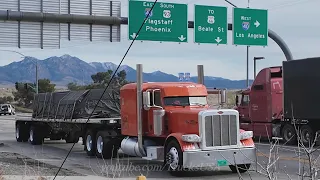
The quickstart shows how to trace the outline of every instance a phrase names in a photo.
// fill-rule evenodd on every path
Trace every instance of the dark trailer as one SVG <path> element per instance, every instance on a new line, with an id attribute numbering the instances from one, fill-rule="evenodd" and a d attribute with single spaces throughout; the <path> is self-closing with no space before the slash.
<path id="1" fill-rule="evenodd" d="M 283 95 L 284 101 L 283 106 L 283 111 L 284 121 L 288 121 L 292 123 L 293 118 L 295 123 L 300 129 L 301 135 L 302 137 L 307 136 L 313 139 L 316 133 L 320 128 L 320 113 L 319 109 L 320 103 L 320 57 L 316 57 L 312 58 L 308 58 L 289 61 L 283 61 Z"/>

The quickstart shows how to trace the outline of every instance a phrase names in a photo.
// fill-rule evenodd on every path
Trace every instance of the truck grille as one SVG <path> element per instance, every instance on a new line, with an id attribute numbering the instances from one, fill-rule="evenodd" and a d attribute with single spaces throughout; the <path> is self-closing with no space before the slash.
<path id="1" fill-rule="evenodd" d="M 220 146 L 237 145 L 237 136 L 238 132 L 237 123 L 237 119 L 235 115 L 215 115 L 211 116 L 206 116 L 205 119 L 205 124 L 204 133 L 205 137 L 206 147 Z"/>

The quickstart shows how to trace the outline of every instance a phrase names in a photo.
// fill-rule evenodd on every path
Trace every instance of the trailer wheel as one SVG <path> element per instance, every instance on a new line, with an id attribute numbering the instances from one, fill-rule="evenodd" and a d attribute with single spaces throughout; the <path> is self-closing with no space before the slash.
<path id="1" fill-rule="evenodd" d="M 300 129 L 300 137 L 303 144 L 307 146 L 309 145 L 310 146 L 313 144 L 315 136 L 314 138 L 314 132 L 310 127 L 309 125 L 303 125 Z"/>
<path id="2" fill-rule="evenodd" d="M 183 161 L 183 154 L 181 148 L 179 144 L 176 140 L 171 140 L 166 147 L 165 156 L 165 167 L 169 172 L 171 175 L 176 176 L 181 176 L 182 174 L 185 170 L 182 165 Z"/>
<path id="3" fill-rule="evenodd" d="M 93 130 L 87 130 L 85 138 L 85 149 L 88 156 L 95 156 L 96 148 L 96 143 L 95 132 L 94 134 Z"/>
<path id="4" fill-rule="evenodd" d="M 99 131 L 96 136 L 96 142 L 97 146 L 96 147 L 96 155 L 98 158 L 109 159 L 117 157 L 117 153 L 120 147 L 120 145 L 121 141 L 118 139 L 110 137 L 108 137 L 106 133 L 102 131 Z"/>
<path id="5" fill-rule="evenodd" d="M 243 173 L 247 172 L 250 168 L 251 164 L 241 164 L 239 165 L 234 166 L 236 165 L 229 165 L 229 167 L 233 173 L 238 173 L 239 170 L 239 173 Z M 237 170 L 238 167 L 238 172 Z"/>
<path id="6" fill-rule="evenodd" d="M 16 138 L 17 142 L 27 142 L 29 137 L 28 134 L 28 130 L 26 125 L 22 123 L 16 123 Z"/>
<path id="7" fill-rule="evenodd" d="M 33 145 L 40 145 L 42 144 L 44 139 L 41 134 L 41 132 L 38 127 L 34 126 L 31 126 L 29 132 L 29 142 Z"/>
<path id="8" fill-rule="evenodd" d="M 285 142 L 285 143 L 290 144 L 291 144 L 291 145 L 295 143 L 297 139 L 296 135 L 296 131 L 294 127 L 293 126 L 289 124 L 285 124 L 282 130 L 282 137 Z"/>

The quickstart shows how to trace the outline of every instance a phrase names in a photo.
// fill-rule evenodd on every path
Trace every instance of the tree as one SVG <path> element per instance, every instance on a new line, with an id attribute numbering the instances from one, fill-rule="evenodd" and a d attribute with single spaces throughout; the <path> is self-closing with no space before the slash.
<path id="1" fill-rule="evenodd" d="M 91 75 L 91 77 L 93 81 L 93 83 L 86 86 L 81 86 L 76 83 L 69 83 L 67 86 L 69 90 L 77 90 L 90 89 L 105 88 L 108 84 L 112 77 L 114 73 L 112 70 L 108 70 L 107 72 L 99 72 L 95 74 Z M 116 74 L 110 83 L 110 88 L 116 89 L 119 88 L 128 83 L 128 82 L 126 79 L 126 73 L 124 69 Z"/>
<path id="2" fill-rule="evenodd" d="M 98 72 L 98 73 L 91 76 L 92 79 L 95 84 L 104 84 L 108 83 L 111 78 L 113 74 L 113 71 L 111 70 L 106 71 L 108 72 Z"/>
<path id="3" fill-rule="evenodd" d="M 11 103 L 13 101 L 13 97 L 11 96 L 7 96 L 6 99 L 7 102 Z"/>
<path id="4" fill-rule="evenodd" d="M 15 102 L 16 101 L 18 101 L 19 104 L 23 104 L 26 106 L 30 104 L 34 98 L 34 95 L 36 91 L 36 85 L 33 83 L 28 83 L 16 82 L 15 85 L 16 90 L 17 91 L 13 92 Z M 51 84 L 50 80 L 48 79 L 39 79 L 38 81 L 39 89 L 39 93 L 52 92 L 55 90 L 55 84 Z"/>
<path id="5" fill-rule="evenodd" d="M 127 76 L 126 71 L 123 70 L 117 73 L 117 77 L 116 77 L 118 81 L 118 82 L 120 85 L 121 86 L 122 86 L 129 83 L 126 79 L 126 74 Z"/>
<path id="6" fill-rule="evenodd" d="M 72 83 L 68 83 L 67 88 L 72 91 L 82 90 L 86 89 L 86 86 L 82 86 L 77 84 L 78 83 L 70 82 Z"/>
<path id="7" fill-rule="evenodd" d="M 48 79 L 39 79 L 38 83 L 39 85 L 39 93 L 54 92 L 56 84 L 55 86 L 55 84 L 51 84 L 51 81 Z"/>
<path id="8" fill-rule="evenodd" d="M 0 97 L 0 104 L 10 103 L 14 100 L 13 99 L 11 96 L 3 96 L 5 97 Z"/>

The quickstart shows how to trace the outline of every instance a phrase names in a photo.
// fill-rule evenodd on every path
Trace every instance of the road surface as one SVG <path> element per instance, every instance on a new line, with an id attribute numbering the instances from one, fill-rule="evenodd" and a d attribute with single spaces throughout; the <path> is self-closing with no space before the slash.
<path id="1" fill-rule="evenodd" d="M 63 167 L 65 169 L 70 170 L 70 172 L 64 171 L 62 175 L 72 175 L 71 170 L 75 174 L 90 175 L 103 176 L 111 178 L 134 178 L 142 173 L 144 175 L 149 179 L 165 179 L 169 178 L 180 179 L 212 179 L 213 177 L 216 179 L 239 179 L 238 174 L 232 174 L 228 167 L 221 168 L 216 171 L 206 171 L 208 172 L 195 171 L 187 172 L 183 178 L 175 178 L 169 175 L 166 171 L 162 169 L 160 162 L 150 162 L 137 158 L 130 158 L 122 155 L 118 158 L 110 160 L 103 160 L 86 156 L 81 141 L 75 145 L 71 153 L 67 159 Z M 16 142 L 15 137 L 14 116 L 0 116 L 0 140 L 4 145 L 0 147 L 0 152 L 14 152 L 50 165 L 59 167 L 63 161 L 72 145 L 73 144 L 66 144 L 65 141 L 46 141 L 42 146 L 33 146 L 28 143 L 20 143 Z M 279 156 L 278 154 L 279 160 L 277 163 L 277 173 L 278 179 L 288 179 L 287 174 L 289 174 L 292 179 L 298 179 L 299 167 L 299 161 L 300 161 L 301 170 L 304 163 L 308 162 L 304 156 L 297 157 L 298 148 L 291 146 L 278 146 Z M 252 164 L 250 172 L 242 175 L 244 179 L 267 179 L 260 173 L 265 173 L 264 169 L 267 167 L 269 154 L 270 145 L 266 143 L 257 143 L 257 155 L 258 163 Z M 317 150 L 314 155 L 319 157 L 319 153 Z"/>

